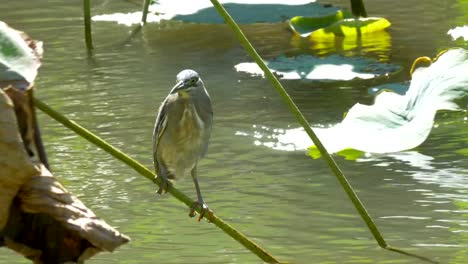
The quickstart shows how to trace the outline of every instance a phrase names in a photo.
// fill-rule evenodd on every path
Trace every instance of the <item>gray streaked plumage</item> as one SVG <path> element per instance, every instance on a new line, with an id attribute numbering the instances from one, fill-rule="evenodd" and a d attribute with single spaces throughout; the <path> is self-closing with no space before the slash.
<path id="1" fill-rule="evenodd" d="M 197 73 L 192 70 L 183 70 L 177 75 L 176 84 L 163 102 L 159 110 L 156 120 L 153 136 L 153 156 L 156 173 L 161 179 L 163 183 L 157 192 L 160 194 L 164 193 L 170 185 L 168 179 L 180 179 L 190 170 L 196 188 L 198 200 L 192 207 L 190 215 L 193 216 L 195 208 L 198 204 L 202 209 L 202 213 L 199 218 L 200 221 L 205 212 L 211 212 L 204 202 L 199 188 L 197 176 L 197 162 L 206 155 L 211 132 L 213 115 L 211 101 L 209 95 L 204 86 L 203 82 Z"/>

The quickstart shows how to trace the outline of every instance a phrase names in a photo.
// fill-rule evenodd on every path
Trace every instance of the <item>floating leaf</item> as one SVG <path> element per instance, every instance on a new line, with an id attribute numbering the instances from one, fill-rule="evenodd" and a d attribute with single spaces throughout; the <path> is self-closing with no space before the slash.
<path id="1" fill-rule="evenodd" d="M 17 31 L 11 28 L 6 24 L 0 21 L 0 81 L 25 81 L 30 84 L 33 82 L 36 77 L 38 69 L 41 64 L 40 61 L 40 43 L 30 40 L 23 32 Z"/>
<path id="2" fill-rule="evenodd" d="M 356 160 L 364 155 L 364 152 L 355 149 L 351 149 L 350 148 L 342 150 L 336 153 L 339 155 L 345 157 L 346 160 Z M 309 148 L 308 151 L 308 155 L 314 159 L 317 159 L 321 157 L 321 155 L 320 151 L 316 148 Z"/>
<path id="3" fill-rule="evenodd" d="M 433 64 L 428 67 L 417 68 L 413 74 L 413 79 L 408 90 L 404 94 L 405 85 L 386 85 L 376 91 L 372 90 L 370 92 L 378 92 L 373 105 L 356 104 L 349 111 L 342 122 L 330 127 L 322 126 L 313 129 L 326 148 L 329 153 L 337 153 L 344 156 L 348 159 L 356 159 L 362 152 L 379 153 L 397 152 L 386 155 L 402 160 L 410 153 L 401 151 L 417 147 L 425 141 L 433 127 L 435 114 L 439 110 L 459 110 L 454 101 L 467 95 L 468 89 L 468 51 L 459 47 L 442 54 Z M 251 136 L 255 137 L 255 145 L 261 145 L 278 150 L 291 151 L 303 150 L 309 147 L 309 155 L 315 159 L 321 155 L 303 128 L 281 129 L 258 126 L 254 126 L 254 132 L 238 131 L 236 135 Z M 461 149 L 456 152 L 464 156 L 467 149 Z M 388 90 L 395 89 L 405 95 L 401 95 Z"/>
<path id="4" fill-rule="evenodd" d="M 364 155 L 364 153 L 365 152 L 354 149 L 349 148 L 347 149 L 342 150 L 337 153 L 338 154 L 341 156 L 345 157 L 345 159 L 350 160 L 355 160 Z"/>
<path id="5" fill-rule="evenodd" d="M 346 18 L 351 18 L 352 14 L 348 11 L 337 10 L 337 12 L 329 15 L 313 17 L 309 16 L 295 16 L 289 21 L 289 25 L 293 31 L 303 37 L 307 37 L 313 32 L 320 29 L 328 27 L 337 22 Z"/>
<path id="6" fill-rule="evenodd" d="M 299 79 L 322 80 L 350 80 L 355 78 L 366 79 L 374 78 L 378 76 L 385 75 L 399 71 L 401 68 L 400 66 L 387 63 L 382 63 L 374 59 L 353 57 L 346 57 L 338 55 L 332 55 L 327 57 L 321 58 L 309 55 L 299 55 L 301 56 L 291 57 L 282 56 L 270 61 L 265 61 L 268 67 L 283 79 Z M 235 65 L 236 71 L 246 72 L 255 75 L 259 75 L 263 76 L 263 71 L 254 63 L 242 63 Z"/>
<path id="7" fill-rule="evenodd" d="M 391 24 L 387 19 L 383 18 L 371 17 L 364 18 L 352 18 L 340 20 L 333 24 L 325 28 L 319 29 L 320 30 L 311 31 L 309 37 L 316 40 L 338 36 L 357 36 L 375 32 L 381 31 L 389 27 Z"/>
<path id="8" fill-rule="evenodd" d="M 270 4 L 264 2 L 260 4 L 246 3 L 242 4 L 238 3 L 227 3 L 223 5 L 225 8 L 236 21 L 241 24 L 262 23 L 273 23 L 286 21 L 288 19 L 299 14 L 307 15 L 305 14 L 327 15 L 336 11 L 336 8 L 327 8 L 320 4 L 316 3 L 310 3 L 302 5 Z M 185 22 L 202 23 L 211 23 L 220 24 L 224 23 L 224 19 L 220 16 L 214 7 L 211 6 L 200 10 L 192 14 L 174 16 L 172 20 L 180 20 Z"/>
<path id="9" fill-rule="evenodd" d="M 351 108 L 342 122 L 330 128 L 316 128 L 315 130 L 322 142 L 331 154 L 346 149 L 354 149 L 366 152 L 381 153 L 395 152 L 415 148 L 424 142 L 428 136 L 432 128 L 437 110 L 457 110 L 458 106 L 453 101 L 466 95 L 468 91 L 468 51 L 461 48 L 456 48 L 443 53 L 431 66 L 416 69 L 409 88 L 405 95 L 400 95 L 392 92 L 384 91 L 378 94 L 373 105 L 363 105 L 358 103 Z M 316 146 L 312 146 L 309 151 L 316 157 Z"/>
<path id="10" fill-rule="evenodd" d="M 391 35 L 386 31 L 373 32 L 375 33 L 361 35 L 360 37 L 352 36 L 335 36 L 325 39 L 320 39 L 304 38 L 296 34 L 292 36 L 290 43 L 296 48 L 302 50 L 307 50 L 311 51 L 318 56 L 323 56 L 333 54 L 363 54 L 375 56 L 378 56 L 380 62 L 389 61 L 389 57 L 391 52 Z"/>
<path id="11" fill-rule="evenodd" d="M 409 86 L 408 83 L 392 83 L 388 84 L 385 84 L 374 87 L 368 89 L 368 93 L 373 96 L 375 96 L 380 93 L 384 91 L 389 91 L 394 92 L 398 94 L 403 95 L 407 92 Z"/>
<path id="12" fill-rule="evenodd" d="M 295 0 L 291 1 L 273 0 L 227 0 L 220 1 L 234 19 L 240 24 L 263 23 L 274 23 L 286 21 L 292 17 L 299 15 L 304 15 L 322 16 L 334 14 L 339 8 L 331 7 L 325 7 L 318 3 L 314 3 L 307 0 Z M 209 0 L 201 0 L 193 1 L 189 4 L 184 0 L 159 0 L 155 4 L 150 6 L 150 13 L 148 14 L 151 20 L 148 22 L 158 22 L 161 20 L 177 20 L 190 23 L 224 24 L 224 20 L 218 13 Z M 141 12 L 136 12 L 125 14 L 120 13 L 94 16 L 93 21 L 115 21 L 121 24 L 129 25 L 139 23 L 141 19 Z"/>

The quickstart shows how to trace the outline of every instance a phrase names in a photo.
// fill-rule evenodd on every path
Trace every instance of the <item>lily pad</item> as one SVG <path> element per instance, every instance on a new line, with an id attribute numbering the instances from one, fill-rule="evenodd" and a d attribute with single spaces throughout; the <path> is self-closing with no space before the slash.
<path id="1" fill-rule="evenodd" d="M 318 16 L 314 17 L 308 16 L 296 16 L 289 20 L 289 24 L 290 28 L 299 35 L 303 37 L 307 37 L 313 32 L 320 29 L 328 27 L 337 22 L 346 18 L 353 18 L 352 14 L 348 11 L 339 10 L 335 13 L 323 16 Z"/>
<path id="2" fill-rule="evenodd" d="M 390 60 L 390 54 L 392 45 L 391 41 L 392 41 L 390 34 L 386 31 L 380 31 L 375 33 L 360 35 L 362 36 L 350 36 L 338 37 L 334 36 L 330 38 L 314 39 L 316 38 L 304 38 L 298 35 L 293 35 L 290 42 L 292 46 L 300 50 L 313 51 L 313 54 L 320 56 L 324 56 L 332 54 L 365 54 L 373 57 L 378 56 L 380 62 L 385 62 Z"/>
<path id="3" fill-rule="evenodd" d="M 413 79 L 408 90 L 401 95 L 388 90 L 390 89 L 404 89 L 405 84 L 395 84 L 379 90 L 373 105 L 356 104 L 349 111 L 342 122 L 335 125 L 319 125 L 312 127 L 329 153 L 336 153 L 348 159 L 354 160 L 366 153 L 391 155 L 395 157 L 405 157 L 406 150 L 415 148 L 426 140 L 434 124 L 435 113 L 439 110 L 456 110 L 460 108 L 453 102 L 467 95 L 468 91 L 468 51 L 461 48 L 456 48 L 443 53 L 430 67 L 417 68 L 413 74 Z M 255 145 L 268 147 L 276 150 L 291 151 L 302 151 L 308 149 L 308 154 L 314 158 L 319 158 L 321 154 L 302 127 L 284 129 L 253 125 L 251 131 L 237 131 L 236 135 L 253 137 Z M 467 149 L 461 149 L 458 154 L 465 155 Z"/>
<path id="4" fill-rule="evenodd" d="M 37 71 L 41 64 L 40 59 L 40 43 L 30 40 L 23 32 L 17 31 L 11 28 L 5 23 L 0 21 L 0 81 L 7 82 L 20 82 L 24 81 L 30 84 L 36 79 Z"/>
<path id="5" fill-rule="evenodd" d="M 328 6 L 327 7 L 309 0 L 293 0 L 289 1 L 273 0 L 226 0 L 220 1 L 233 18 L 240 24 L 263 23 L 272 23 L 283 22 L 295 16 L 301 15 L 324 16 L 336 13 L 339 8 Z M 159 0 L 155 4 L 150 6 L 149 22 L 158 22 L 162 20 L 175 20 L 191 23 L 224 24 L 224 20 L 218 13 L 209 0 L 201 0 L 193 1 L 189 4 L 184 0 Z M 115 21 L 121 24 L 129 25 L 139 23 L 141 19 L 141 12 L 135 12 L 126 14 L 121 13 L 100 15 L 92 17 L 94 21 Z"/>
<path id="6" fill-rule="evenodd" d="M 414 71 L 409 89 L 403 96 L 389 91 L 384 91 L 378 94 L 373 105 L 363 105 L 358 103 L 351 108 L 342 122 L 330 128 L 320 128 L 314 129 L 329 153 L 335 153 L 347 149 L 354 149 L 366 152 L 379 153 L 395 152 L 415 148 L 424 142 L 432 129 L 435 115 L 438 110 L 456 110 L 460 108 L 454 103 L 455 99 L 464 97 L 468 92 L 468 51 L 461 48 L 456 48 L 443 53 L 431 66 L 419 68 Z M 316 145 L 309 148 L 312 154 L 316 156 Z"/>
<path id="7" fill-rule="evenodd" d="M 387 75 L 398 71 L 402 68 L 400 66 L 387 63 L 383 63 L 373 59 L 356 57 L 346 57 L 339 55 L 332 55 L 327 57 L 321 58 L 309 55 L 301 55 L 294 57 L 281 56 L 271 61 L 266 61 L 267 66 L 282 79 L 299 79 L 322 80 L 350 80 L 355 78 L 366 79 L 370 79 L 378 76 Z M 258 75 L 263 76 L 263 71 L 254 63 L 241 63 L 234 66 L 237 71 L 244 72 L 254 75 Z"/>
<path id="8" fill-rule="evenodd" d="M 390 84 L 385 84 L 374 87 L 368 89 L 368 93 L 373 96 L 375 96 L 380 93 L 386 91 L 388 91 L 396 93 L 402 95 L 404 95 L 407 91 L 409 87 L 409 83 L 388 83 Z"/>
<path id="9" fill-rule="evenodd" d="M 336 36 L 358 36 L 362 35 L 381 31 L 391 26 L 391 24 L 386 18 L 370 17 L 365 18 L 359 17 L 361 18 L 353 18 L 343 19 L 336 22 L 326 27 L 316 30 L 312 26 L 309 33 L 305 33 L 303 29 L 301 36 L 308 36 L 313 39 L 317 40 L 326 38 L 330 38 Z"/>
<path id="10" fill-rule="evenodd" d="M 304 15 L 309 14 L 315 14 L 320 15 L 329 14 L 336 11 L 338 9 L 331 7 L 327 8 L 320 4 L 316 3 L 310 3 L 302 5 L 270 4 L 265 3 L 259 4 L 250 4 L 226 3 L 224 6 L 231 16 L 235 19 L 237 23 L 243 24 L 262 23 L 271 23 L 282 22 L 300 14 Z M 184 15 L 177 15 L 173 17 L 173 20 L 180 20 L 185 22 L 200 23 L 208 23 L 223 24 L 224 20 L 218 13 L 214 7 L 210 6 L 210 7 L 202 9 L 192 14 Z"/>

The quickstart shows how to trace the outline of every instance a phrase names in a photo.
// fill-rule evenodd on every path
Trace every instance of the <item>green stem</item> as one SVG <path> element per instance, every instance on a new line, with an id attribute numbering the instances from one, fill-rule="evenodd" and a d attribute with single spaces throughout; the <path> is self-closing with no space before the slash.
<path id="1" fill-rule="evenodd" d="M 36 98 L 34 98 L 34 103 L 36 107 L 57 121 L 97 146 L 101 148 L 119 160 L 123 162 L 154 183 L 160 186 L 161 182 L 159 177 L 155 179 L 155 174 L 150 170 L 135 160 L 97 136 L 88 130 L 49 107 L 48 105 Z M 279 261 L 253 241 L 224 221 L 215 215 L 204 215 L 211 222 L 218 227 L 264 261 L 268 263 L 279 263 Z M 191 207 L 194 201 L 173 186 L 167 191 L 170 193 L 177 199 L 185 204 L 189 207 Z M 196 212 L 200 213 L 200 209 L 198 207 Z"/>
<path id="2" fill-rule="evenodd" d="M 436 264 L 440 262 L 435 261 L 423 256 L 418 255 L 404 251 L 400 249 L 389 246 L 388 247 L 384 249 L 386 249 L 390 251 L 392 251 L 408 256 L 417 258 L 423 261 Z"/>
<path id="3" fill-rule="evenodd" d="M 262 70 L 267 78 L 272 84 L 291 112 L 302 126 L 324 158 L 341 185 L 373 235 L 380 247 L 388 249 L 389 247 L 369 214 L 353 189 L 335 161 L 327 151 L 319 139 L 313 131 L 310 125 L 276 77 L 270 70 L 234 20 L 217 0 L 210 0 L 219 13 L 231 28 L 239 41 L 250 56 L 258 65 Z M 413 254 L 404 252 L 406 255 L 413 256 L 417 256 Z M 392 250 L 403 254 L 404 251 L 400 250 L 398 251 Z M 421 259 L 428 259 L 423 257 L 418 257 Z"/>
<path id="4" fill-rule="evenodd" d="M 351 0 L 351 10 L 354 16 L 359 17 L 367 17 L 367 13 L 364 5 L 363 0 Z"/>
<path id="5" fill-rule="evenodd" d="M 141 23 L 144 24 L 145 24 L 147 20 L 147 16 L 150 2 L 152 0 L 145 0 L 143 6 L 142 14 L 142 18 Z"/>
<path id="6" fill-rule="evenodd" d="M 85 29 L 85 36 L 86 46 L 89 53 L 92 49 L 93 51 L 93 45 L 91 27 L 91 19 L 90 4 L 90 0 L 83 0 L 84 23 Z"/>

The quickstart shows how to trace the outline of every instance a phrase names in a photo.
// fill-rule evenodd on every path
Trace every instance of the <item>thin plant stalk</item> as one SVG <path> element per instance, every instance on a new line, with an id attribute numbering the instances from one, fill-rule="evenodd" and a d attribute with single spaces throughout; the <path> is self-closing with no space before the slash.
<path id="1" fill-rule="evenodd" d="M 85 39 L 86 45 L 88 52 L 94 50 L 92 38 L 91 23 L 91 17 L 90 4 L 90 0 L 83 0 L 84 23 L 85 29 Z"/>
<path id="2" fill-rule="evenodd" d="M 108 143 L 82 126 L 64 116 L 50 107 L 46 104 L 35 97 L 34 102 L 35 106 L 49 116 L 100 148 L 104 150 L 119 160 L 123 162 L 148 179 L 157 185 L 161 185 L 161 181 L 159 177 L 155 179 L 155 174 L 147 168 L 134 159 L 130 157 L 123 152 Z M 210 221 L 261 259 L 267 263 L 280 263 L 277 259 L 253 241 L 220 218 L 215 215 L 208 214 L 204 216 Z M 177 199 L 189 207 L 193 204 L 193 200 L 173 186 L 167 190 L 171 194 Z M 197 212 L 200 213 L 200 208 L 197 207 Z"/>
<path id="3" fill-rule="evenodd" d="M 141 22 L 142 24 L 146 24 L 147 20 L 147 16 L 149 7 L 151 0 L 144 0 L 143 8 L 142 13 L 142 17 Z"/>
<path id="4" fill-rule="evenodd" d="M 282 99 L 288 107 L 290 111 L 301 125 L 314 143 L 326 161 L 342 187 L 371 232 L 378 243 L 380 247 L 406 255 L 418 258 L 418 259 L 433 263 L 437 263 L 431 259 L 391 247 L 387 244 L 370 215 L 369 214 L 353 189 L 345 176 L 341 171 L 334 159 L 330 155 L 312 129 L 310 125 L 279 81 L 276 77 L 270 70 L 234 20 L 219 2 L 218 0 L 210 0 L 218 12 L 224 19 L 226 23 L 230 26 L 238 40 L 250 56 L 262 70 L 267 78 L 279 94 Z"/>
<path id="5" fill-rule="evenodd" d="M 354 16 L 359 17 L 367 17 L 367 13 L 365 8 L 363 0 L 351 0 L 351 10 Z"/>

